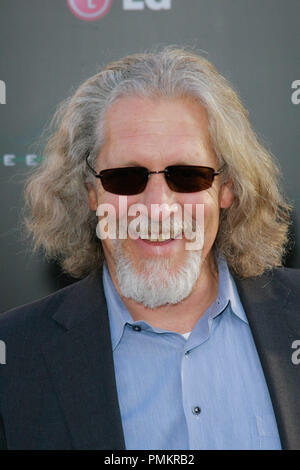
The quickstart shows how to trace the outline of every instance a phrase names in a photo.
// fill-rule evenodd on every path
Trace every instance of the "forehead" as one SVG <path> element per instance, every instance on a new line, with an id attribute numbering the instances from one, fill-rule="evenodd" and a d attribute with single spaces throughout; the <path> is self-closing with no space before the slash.
<path id="1" fill-rule="evenodd" d="M 178 158 L 179 154 L 196 158 L 189 163 L 197 164 L 199 155 L 208 155 L 214 153 L 210 144 L 210 139 L 208 127 L 208 121 L 206 109 L 195 100 L 183 98 L 155 98 L 130 97 L 121 99 L 112 105 L 107 113 L 105 123 L 105 143 L 103 148 L 108 159 L 116 161 L 126 158 L 130 153 L 133 160 L 161 158 L 167 162 L 174 158 Z"/>
<path id="2" fill-rule="evenodd" d="M 166 130 L 169 130 L 170 134 L 174 133 L 175 136 L 185 135 L 196 136 L 203 136 L 208 133 L 208 122 L 206 109 L 197 102 L 190 99 L 176 98 L 178 99 L 162 98 L 152 99 L 136 97 L 121 98 L 118 102 L 114 103 L 108 111 L 106 117 L 106 136 L 108 139 L 113 138 L 129 138 L 140 134 L 145 135 L 152 133 L 164 135 Z"/>

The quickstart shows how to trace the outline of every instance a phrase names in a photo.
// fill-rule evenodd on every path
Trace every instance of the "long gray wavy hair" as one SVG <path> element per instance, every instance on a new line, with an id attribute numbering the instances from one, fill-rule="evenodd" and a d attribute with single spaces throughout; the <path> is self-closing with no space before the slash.
<path id="1" fill-rule="evenodd" d="M 82 277 L 99 267 L 103 259 L 102 245 L 96 235 L 97 216 L 88 206 L 86 154 L 93 165 L 104 141 L 105 112 L 115 101 L 125 96 L 170 97 L 182 97 L 191 96 L 207 109 L 209 121 L 211 140 L 220 164 L 226 168 L 223 178 L 233 180 L 235 200 L 229 209 L 221 209 L 219 228 L 215 244 L 226 259 L 232 271 L 240 277 L 254 276 L 281 264 L 287 241 L 290 207 L 281 194 L 278 183 L 279 172 L 270 154 L 259 142 L 249 123 L 248 114 L 237 95 L 226 81 L 206 59 L 186 50 L 168 47 L 159 52 L 131 55 L 110 64 L 82 84 L 73 96 L 61 104 L 55 114 L 51 124 L 52 133 L 45 148 L 43 161 L 26 183 L 25 194 L 27 211 L 26 224 L 33 237 L 35 250 L 43 246 L 47 257 L 57 259 L 61 264 L 64 271 L 75 277 Z"/>

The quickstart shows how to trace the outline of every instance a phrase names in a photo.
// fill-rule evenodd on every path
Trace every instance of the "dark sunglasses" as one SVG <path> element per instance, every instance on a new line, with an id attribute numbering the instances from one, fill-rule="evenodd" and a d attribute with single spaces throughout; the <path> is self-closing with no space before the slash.
<path id="1" fill-rule="evenodd" d="M 219 175 L 225 167 L 221 167 L 217 172 L 212 167 L 189 165 L 175 165 L 169 166 L 160 171 L 149 171 L 144 167 L 122 167 L 103 170 L 98 174 L 91 166 L 88 161 L 88 155 L 86 161 L 88 167 L 95 177 L 100 178 L 103 188 L 110 193 L 121 195 L 135 195 L 141 193 L 145 190 L 148 180 L 150 174 L 164 174 L 167 184 L 172 191 L 182 193 L 190 193 L 205 190 L 211 187 L 215 176 Z"/>

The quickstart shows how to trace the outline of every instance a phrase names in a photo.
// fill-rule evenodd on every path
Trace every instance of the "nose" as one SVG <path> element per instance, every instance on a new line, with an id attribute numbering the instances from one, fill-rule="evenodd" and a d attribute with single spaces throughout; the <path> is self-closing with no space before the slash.
<path id="1" fill-rule="evenodd" d="M 176 202 L 176 193 L 169 188 L 166 181 L 164 173 L 154 173 L 149 175 L 147 185 L 144 191 L 141 195 L 141 200 L 139 201 L 146 206 L 148 213 L 148 217 L 155 221 L 163 220 L 168 217 L 167 210 L 163 212 L 159 210 L 159 206 L 163 204 L 171 205 Z"/>

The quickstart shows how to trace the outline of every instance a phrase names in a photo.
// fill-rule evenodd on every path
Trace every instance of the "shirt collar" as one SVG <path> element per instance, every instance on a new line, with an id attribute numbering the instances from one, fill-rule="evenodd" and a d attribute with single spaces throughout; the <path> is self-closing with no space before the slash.
<path id="1" fill-rule="evenodd" d="M 229 270 L 227 263 L 225 259 L 221 254 L 217 254 L 217 260 L 219 276 L 219 281 L 218 292 L 217 297 L 215 302 L 212 306 L 211 316 L 214 318 L 222 312 L 226 307 L 230 303 L 231 310 L 235 315 L 243 321 L 248 324 L 248 321 L 243 307 L 239 296 L 235 282 Z"/>
<path id="2" fill-rule="evenodd" d="M 103 269 L 103 284 L 108 310 L 110 324 L 112 345 L 114 351 L 122 337 L 124 330 L 125 324 L 134 325 L 139 325 L 144 329 L 150 329 L 155 332 L 160 333 L 165 332 L 165 330 L 155 328 L 143 321 L 139 321 L 135 322 L 129 312 L 116 289 L 109 273 L 106 262 L 104 262 Z M 219 281 L 218 292 L 216 300 L 209 308 L 201 318 L 205 317 L 212 320 L 224 311 L 229 303 L 232 312 L 241 320 L 248 324 L 247 318 L 239 297 L 237 289 L 233 278 L 229 271 L 227 263 L 224 257 L 217 253 L 217 260 L 219 275 Z"/>

